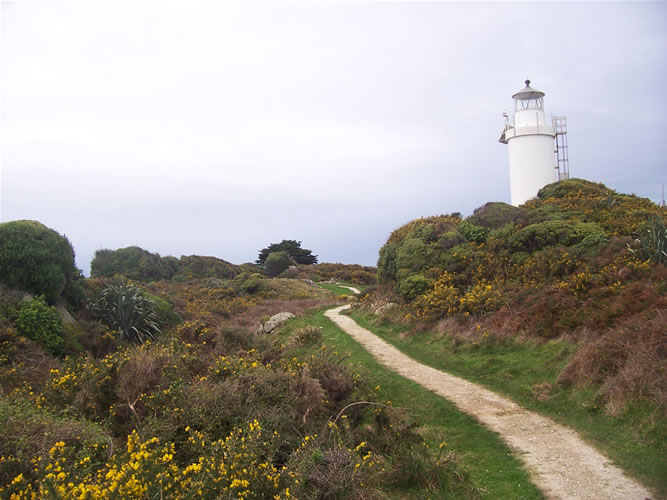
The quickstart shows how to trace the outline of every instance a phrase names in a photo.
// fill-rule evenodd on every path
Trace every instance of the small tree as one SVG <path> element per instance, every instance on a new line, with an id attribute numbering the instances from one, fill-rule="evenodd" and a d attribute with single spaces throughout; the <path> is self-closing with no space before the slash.
<path id="1" fill-rule="evenodd" d="M 282 242 L 272 244 L 265 248 L 260 250 L 258 258 L 256 262 L 259 265 L 264 265 L 269 255 L 275 252 L 285 252 L 293 259 L 295 263 L 300 264 L 309 265 L 317 263 L 317 256 L 312 254 L 312 251 L 307 249 L 301 248 L 301 242 L 293 240 L 283 240 Z"/>
<path id="2" fill-rule="evenodd" d="M 294 262 L 291 258 L 290 255 L 285 252 L 273 252 L 268 255 L 265 263 L 265 267 L 267 274 L 271 277 L 277 276 L 289 268 L 289 266 L 294 264 Z"/>

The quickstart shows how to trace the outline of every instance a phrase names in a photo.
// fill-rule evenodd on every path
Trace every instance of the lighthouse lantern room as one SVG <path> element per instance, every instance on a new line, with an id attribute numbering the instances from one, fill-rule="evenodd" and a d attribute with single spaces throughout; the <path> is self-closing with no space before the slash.
<path id="1" fill-rule="evenodd" d="M 514 103 L 513 120 L 511 124 L 507 111 L 503 113 L 505 117 L 505 126 L 499 141 L 508 145 L 509 153 L 511 203 L 516 206 L 536 196 L 538 190 L 547 184 L 569 177 L 567 161 L 567 143 L 564 117 L 553 117 L 549 122 L 545 122 L 544 101 L 544 92 L 530 87 L 530 80 L 526 80 L 525 87 L 513 95 Z"/>

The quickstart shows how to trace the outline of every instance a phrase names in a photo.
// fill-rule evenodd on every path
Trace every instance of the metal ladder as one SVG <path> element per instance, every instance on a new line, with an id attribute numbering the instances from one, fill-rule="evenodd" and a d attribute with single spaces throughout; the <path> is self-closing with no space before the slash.
<path id="1" fill-rule="evenodd" d="M 569 179 L 569 162 L 567 138 L 567 126 L 566 117 L 562 116 L 553 116 L 553 127 L 555 131 L 555 147 L 554 151 L 555 157 L 555 167 L 558 171 L 558 181 Z"/>

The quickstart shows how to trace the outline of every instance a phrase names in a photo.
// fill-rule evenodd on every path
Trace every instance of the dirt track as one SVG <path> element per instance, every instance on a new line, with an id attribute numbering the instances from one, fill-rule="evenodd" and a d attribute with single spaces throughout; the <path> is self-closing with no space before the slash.
<path id="1" fill-rule="evenodd" d="M 605 457 L 585 442 L 572 430 L 562 426 L 543 416 L 526 410 L 509 400 L 475 384 L 421 364 L 410 358 L 369 331 L 359 326 L 351 318 L 338 314 L 351 306 L 347 305 L 326 311 L 325 315 L 356 340 L 380 362 L 392 370 L 453 402 L 460 410 L 475 417 L 483 424 L 499 434 L 523 462 L 533 481 L 549 499 L 617 499 L 621 500 L 653 498 L 651 492 L 625 474 Z"/>

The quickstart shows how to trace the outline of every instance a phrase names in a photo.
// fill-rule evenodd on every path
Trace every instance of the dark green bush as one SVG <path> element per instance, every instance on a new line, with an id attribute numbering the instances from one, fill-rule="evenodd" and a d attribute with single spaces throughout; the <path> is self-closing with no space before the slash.
<path id="1" fill-rule="evenodd" d="M 538 250 L 548 246 L 559 244 L 566 245 L 570 244 L 573 231 L 572 224 L 561 220 L 555 220 L 536 224 L 532 224 L 520 230 L 511 238 L 510 243 L 511 248 L 515 251 L 526 251 L 530 252 Z"/>
<path id="2" fill-rule="evenodd" d="M 259 255 L 256 263 L 259 265 L 265 265 L 268 258 L 271 253 L 284 252 L 288 254 L 295 263 L 299 264 L 308 265 L 317 264 L 317 256 L 312 254 L 312 251 L 301 247 L 301 242 L 294 240 L 284 240 L 279 243 L 274 243 L 259 251 Z"/>
<path id="3" fill-rule="evenodd" d="M 417 275 L 412 275 L 401 281 L 399 286 L 399 290 L 403 297 L 409 301 L 412 301 L 427 290 L 429 286 L 429 282 L 422 274 L 415 274 Z"/>
<path id="4" fill-rule="evenodd" d="M 453 247 L 465 241 L 465 238 L 457 231 L 448 231 L 441 236 L 438 241 L 438 245 L 443 249 L 448 249 Z"/>
<path id="5" fill-rule="evenodd" d="M 132 246 L 115 250 L 105 249 L 96 251 L 95 255 L 91 263 L 91 277 L 112 277 L 116 275 L 124 275 L 131 279 L 141 281 L 154 281 L 164 279 L 170 279 L 175 273 L 172 260 L 166 261 L 158 254 L 154 254 L 136 246 Z"/>
<path id="6" fill-rule="evenodd" d="M 181 275 L 191 279 L 198 279 L 212 277 L 223 279 L 230 279 L 235 277 L 238 272 L 237 267 L 225 260 L 209 256 L 193 256 L 182 256 L 180 260 L 180 266 L 177 276 Z"/>
<path id="7" fill-rule="evenodd" d="M 477 243 L 482 243 L 486 241 L 487 234 L 487 230 L 483 227 L 476 225 L 472 223 L 467 220 L 464 220 L 459 224 L 458 229 L 461 234 L 469 241 Z"/>
<path id="8" fill-rule="evenodd" d="M 36 295 L 44 295 L 48 303 L 54 303 L 76 272 L 73 249 L 67 238 L 48 228 L 37 221 L 20 220 L 0 224 L 0 281 L 11 287 L 18 288 Z"/>
<path id="9" fill-rule="evenodd" d="M 273 277 L 277 276 L 288 269 L 290 265 L 294 265 L 294 261 L 293 261 L 288 253 L 284 252 L 274 252 L 269 254 L 264 264 L 268 276 Z"/>
<path id="10" fill-rule="evenodd" d="M 41 296 L 28 301 L 24 301 L 21 305 L 18 317 L 16 321 L 16 326 L 19 333 L 37 342 L 42 345 L 53 354 L 62 354 L 64 346 L 62 321 L 58 312 L 54 307 L 47 305 L 43 297 Z"/>
<path id="11" fill-rule="evenodd" d="M 377 281 L 380 283 L 389 283 L 396 280 L 397 267 L 396 260 L 398 248 L 398 243 L 388 242 L 380 249 L 377 270 Z"/>
<path id="12" fill-rule="evenodd" d="M 181 320 L 180 315 L 176 312 L 174 310 L 173 304 L 165 298 L 149 294 L 145 294 L 154 304 L 154 310 L 156 318 L 156 323 L 162 325 L 173 325 L 178 324 Z"/>
<path id="13" fill-rule="evenodd" d="M 513 206 L 502 202 L 489 202 L 481 207 L 477 208 L 472 215 L 467 220 L 469 223 L 489 229 L 497 229 L 504 226 L 509 223 L 523 224 L 527 218 L 528 214 L 528 209 Z"/>
<path id="14" fill-rule="evenodd" d="M 426 248 L 425 244 L 422 240 L 414 237 L 404 239 L 399 248 L 396 257 L 397 275 L 400 279 L 423 268 L 426 263 Z"/>

